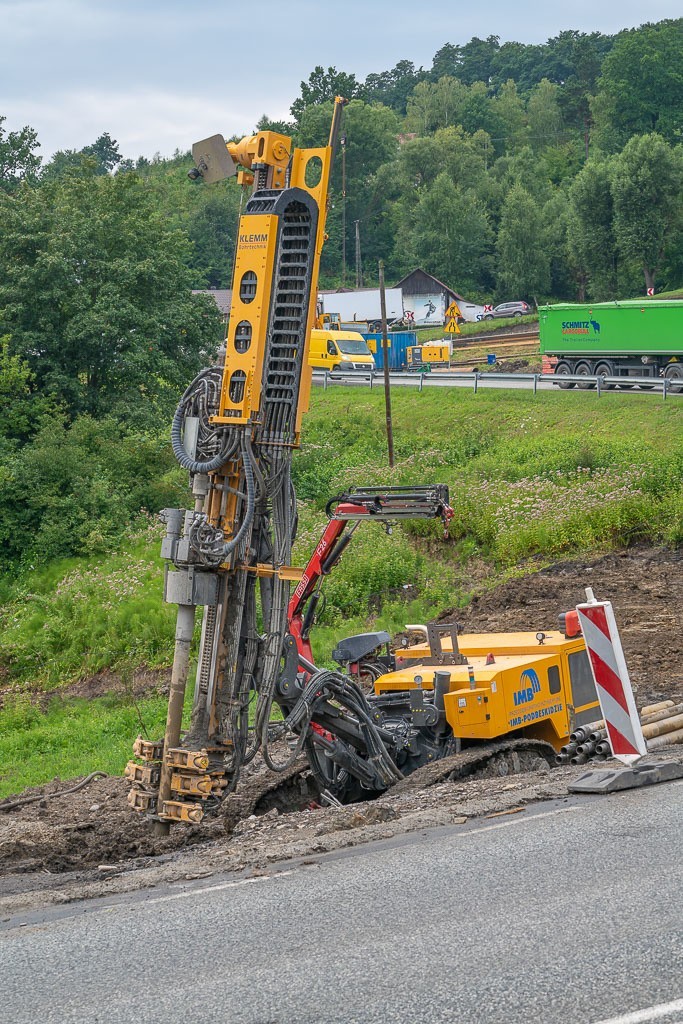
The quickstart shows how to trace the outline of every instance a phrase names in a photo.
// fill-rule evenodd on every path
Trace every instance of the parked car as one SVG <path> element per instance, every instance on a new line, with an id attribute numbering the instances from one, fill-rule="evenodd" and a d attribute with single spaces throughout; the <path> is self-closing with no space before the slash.
<path id="1" fill-rule="evenodd" d="M 491 320 L 495 318 L 516 317 L 520 317 L 528 315 L 533 312 L 529 304 L 523 301 L 509 302 L 500 304 L 494 307 L 492 311 L 485 313 L 483 319 L 487 320 Z"/>

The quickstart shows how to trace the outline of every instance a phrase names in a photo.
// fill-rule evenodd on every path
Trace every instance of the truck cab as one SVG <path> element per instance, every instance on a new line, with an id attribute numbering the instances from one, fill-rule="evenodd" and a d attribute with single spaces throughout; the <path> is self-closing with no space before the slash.
<path id="1" fill-rule="evenodd" d="M 311 367 L 332 370 L 374 369 L 375 364 L 367 343 L 360 333 L 352 331 L 312 329 L 308 360 Z"/>

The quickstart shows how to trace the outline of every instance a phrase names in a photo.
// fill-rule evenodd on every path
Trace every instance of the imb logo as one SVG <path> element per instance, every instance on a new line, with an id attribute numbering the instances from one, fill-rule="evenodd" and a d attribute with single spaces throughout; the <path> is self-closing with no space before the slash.
<path id="1" fill-rule="evenodd" d="M 522 674 L 520 681 L 523 687 L 512 695 L 515 706 L 526 703 L 531 702 L 535 694 L 539 693 L 541 688 L 539 679 L 537 673 L 532 669 L 527 669 Z"/>

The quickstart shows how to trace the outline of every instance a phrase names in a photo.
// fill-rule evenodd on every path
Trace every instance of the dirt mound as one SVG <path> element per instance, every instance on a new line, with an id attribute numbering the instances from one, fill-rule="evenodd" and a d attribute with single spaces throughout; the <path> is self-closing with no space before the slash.
<path id="1" fill-rule="evenodd" d="M 506 374 L 513 373 L 528 373 L 539 372 L 540 368 L 540 357 L 535 357 L 531 358 L 517 357 L 498 360 L 492 365 L 482 366 L 478 369 L 485 370 L 492 373 Z"/>
<path id="2" fill-rule="evenodd" d="M 465 632 L 557 629 L 557 615 L 585 599 L 585 586 L 593 587 L 597 599 L 609 599 L 613 604 L 632 681 L 638 688 L 638 699 L 645 703 L 683 693 L 683 551 L 636 547 L 594 559 L 561 563 L 474 595 L 467 608 L 444 612 L 439 621 L 457 621 Z"/>
<path id="3" fill-rule="evenodd" d="M 171 673 L 169 668 L 154 669 L 146 668 L 139 668 L 126 675 L 109 670 L 105 670 L 84 678 L 56 691 L 31 690 L 15 685 L 0 688 L 0 709 L 8 696 L 19 693 L 24 694 L 28 693 L 32 702 L 44 709 L 53 699 L 80 698 L 90 700 L 112 694 L 137 699 L 155 694 L 168 694 Z"/>
<path id="4" fill-rule="evenodd" d="M 209 822 L 207 828 L 193 827 L 176 830 L 167 838 L 153 836 L 148 824 L 132 812 L 126 801 L 129 784 L 121 778 L 96 779 L 78 792 L 56 799 L 49 799 L 50 795 L 66 789 L 68 784 L 56 780 L 44 786 L 27 790 L 22 796 L 40 796 L 44 798 L 3 814 L 3 808 L 14 800 L 0 802 L 0 873 L 26 873 L 40 870 L 52 873 L 102 865 L 113 865 L 123 860 L 156 856 L 209 839 L 221 831 L 220 824 Z"/>
<path id="5" fill-rule="evenodd" d="M 131 696 L 138 698 L 156 693 L 167 694 L 169 689 L 171 672 L 169 668 L 154 669 L 140 668 L 125 676 L 110 670 L 104 670 L 77 682 L 59 691 L 59 696 L 92 699 L 110 694 L 117 694 Z"/>

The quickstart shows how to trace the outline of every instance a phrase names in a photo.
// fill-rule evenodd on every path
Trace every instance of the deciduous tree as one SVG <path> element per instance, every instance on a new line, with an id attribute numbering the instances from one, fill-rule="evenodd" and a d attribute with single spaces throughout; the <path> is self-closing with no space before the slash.
<path id="1" fill-rule="evenodd" d="M 676 224 L 679 234 L 682 209 L 681 190 L 683 183 L 683 156 L 680 146 L 673 150 L 660 135 L 652 134 L 633 137 L 614 160 L 612 166 L 612 191 L 614 207 L 614 227 L 616 243 L 622 258 L 638 265 L 644 274 L 646 288 L 653 288 L 657 271 L 661 265 L 672 229 Z"/>
<path id="2" fill-rule="evenodd" d="M 621 33 L 603 62 L 594 112 L 596 120 L 596 139 L 603 147 L 623 145 L 631 135 L 656 131 L 670 142 L 680 141 L 683 124 L 683 18 L 647 25 Z"/>
<path id="3" fill-rule="evenodd" d="M 524 299 L 533 300 L 547 295 L 550 287 L 550 259 L 546 244 L 546 235 L 540 211 L 533 199 L 521 185 L 514 185 L 509 192 L 503 205 L 497 243 L 497 290 L 500 298 L 512 300 Z"/>
<path id="4" fill-rule="evenodd" d="M 322 104 L 334 99 L 336 95 L 340 95 L 350 100 L 357 95 L 359 87 L 355 75 L 340 71 L 333 67 L 325 68 L 318 64 L 309 76 L 308 80 L 300 83 L 301 95 L 295 100 L 290 109 L 292 115 L 298 123 L 307 107 L 318 104 Z"/>
<path id="5" fill-rule="evenodd" d="M 73 414 L 84 410 L 99 416 L 112 410 L 128 417 L 143 417 L 149 404 L 185 386 L 218 339 L 220 317 L 212 301 L 190 294 L 191 273 L 187 265 L 189 245 L 182 233 L 170 229 L 157 211 L 155 192 L 133 173 L 119 176 L 68 176 L 62 180 L 0 198 L 0 330 L 12 334 L 12 352 L 27 360 L 43 391 L 58 398 Z"/>
<path id="6" fill-rule="evenodd" d="M 574 264 L 581 298 L 586 297 L 582 294 L 586 289 L 592 299 L 607 300 L 616 297 L 617 272 L 610 162 L 605 160 L 587 162 L 572 183 L 569 191 L 570 207 L 570 224 L 568 232 L 568 246 L 570 257 Z"/>
<path id="7" fill-rule="evenodd" d="M 22 180 L 35 178 L 42 158 L 34 152 L 40 145 L 37 140 L 37 133 L 27 125 L 17 132 L 7 132 L 3 126 L 7 118 L 0 114 L 0 190 L 7 192 L 13 191 Z"/>
<path id="8" fill-rule="evenodd" d="M 487 267 L 492 245 L 492 235 L 485 209 L 473 191 L 460 187 L 443 171 L 424 192 L 415 211 L 412 230 L 413 246 L 419 265 L 457 290 L 479 291 L 488 284 L 484 271 Z"/>

